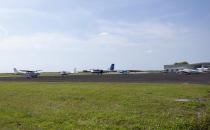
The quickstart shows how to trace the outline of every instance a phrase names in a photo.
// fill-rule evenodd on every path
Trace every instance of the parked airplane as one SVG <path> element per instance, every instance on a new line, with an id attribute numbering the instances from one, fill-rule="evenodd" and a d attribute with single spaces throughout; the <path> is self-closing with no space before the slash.
<path id="1" fill-rule="evenodd" d="M 28 78 L 37 78 L 40 73 L 37 72 L 42 70 L 39 70 L 34 71 L 28 70 L 22 70 L 18 71 L 15 67 L 14 69 L 14 73 L 17 75 L 22 75 Z M 21 72 L 20 73 L 20 71 L 21 71 Z"/>
<path id="2" fill-rule="evenodd" d="M 96 69 L 91 70 L 91 73 L 95 73 L 100 74 L 110 72 L 114 72 L 114 64 L 111 64 L 110 68 L 108 70 Z"/>
<path id="3" fill-rule="evenodd" d="M 144 72 L 141 70 L 118 70 L 117 72 L 122 74 L 126 74 L 140 72 Z"/>
<path id="4" fill-rule="evenodd" d="M 118 72 L 122 74 L 127 74 L 131 71 L 127 70 L 119 70 Z"/>
<path id="5" fill-rule="evenodd" d="M 60 72 L 61 76 L 64 76 L 69 74 L 71 73 L 66 71 L 62 71 Z"/>
<path id="6" fill-rule="evenodd" d="M 185 69 L 177 71 L 178 74 L 193 74 L 204 73 L 209 72 L 209 68 L 208 68 L 200 67 L 202 68 L 189 69 Z"/>

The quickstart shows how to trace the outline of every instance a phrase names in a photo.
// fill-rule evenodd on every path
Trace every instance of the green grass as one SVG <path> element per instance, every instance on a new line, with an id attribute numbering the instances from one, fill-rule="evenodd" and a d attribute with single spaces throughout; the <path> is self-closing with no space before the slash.
<path id="1" fill-rule="evenodd" d="M 51 73 L 40 73 L 39 77 L 40 76 L 60 76 L 60 73 L 58 72 L 53 72 Z"/>
<path id="2" fill-rule="evenodd" d="M 153 84 L 131 83 L 69 83 L 25 82 L 0 82 L 0 129 L 6 130 L 23 129 L 29 130 L 46 129 L 197 129 L 199 128 L 208 129 L 210 120 L 210 85 L 176 84 Z M 191 101 L 185 102 L 177 102 L 176 99 L 188 99 Z"/>
<path id="3" fill-rule="evenodd" d="M 0 77 L 11 77 L 18 76 L 20 75 L 16 75 L 13 73 L 0 73 Z"/>

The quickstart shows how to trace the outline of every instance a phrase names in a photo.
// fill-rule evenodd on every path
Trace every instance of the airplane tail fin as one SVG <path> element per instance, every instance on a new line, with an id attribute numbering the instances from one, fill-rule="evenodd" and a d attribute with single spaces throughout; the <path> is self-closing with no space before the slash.
<path id="1" fill-rule="evenodd" d="M 114 64 L 111 64 L 110 69 L 112 72 L 114 69 Z"/>
<path id="2" fill-rule="evenodd" d="M 17 69 L 15 67 L 14 69 L 14 73 L 17 74 L 19 73 Z"/>

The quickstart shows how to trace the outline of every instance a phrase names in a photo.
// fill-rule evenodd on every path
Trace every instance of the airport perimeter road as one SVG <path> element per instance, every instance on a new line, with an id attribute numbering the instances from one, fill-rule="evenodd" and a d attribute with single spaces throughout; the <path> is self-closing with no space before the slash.
<path id="1" fill-rule="evenodd" d="M 24 81 L 43 82 L 123 82 L 150 83 L 189 83 L 202 84 L 206 84 L 210 85 L 210 74 L 202 74 L 182 75 L 178 75 L 174 73 L 149 73 L 147 74 L 129 74 L 125 75 L 121 74 L 99 75 L 79 75 L 59 76 L 41 76 L 37 78 L 16 77 L 0 77 L 0 81 Z"/>

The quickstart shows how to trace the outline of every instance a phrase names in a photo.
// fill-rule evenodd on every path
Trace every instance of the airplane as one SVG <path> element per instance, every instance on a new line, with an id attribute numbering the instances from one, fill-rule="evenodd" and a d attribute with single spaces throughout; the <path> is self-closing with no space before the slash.
<path id="1" fill-rule="evenodd" d="M 188 75 L 192 74 L 196 74 L 203 73 L 210 72 L 210 69 L 208 68 L 201 67 L 201 68 L 187 69 L 178 70 L 176 73 L 181 74 L 188 74 Z"/>
<path id="2" fill-rule="evenodd" d="M 118 70 L 117 72 L 122 74 L 126 74 L 140 72 L 145 72 L 141 70 Z"/>
<path id="3" fill-rule="evenodd" d="M 127 70 L 119 70 L 118 73 L 125 74 L 127 74 L 131 71 Z"/>
<path id="4" fill-rule="evenodd" d="M 103 75 L 101 74 L 103 73 L 114 72 L 114 64 L 111 64 L 110 68 L 107 70 L 97 69 L 93 69 L 92 68 L 91 73 L 95 73 Z"/>
<path id="5" fill-rule="evenodd" d="M 64 76 L 72 73 L 65 71 L 61 71 L 60 74 L 62 76 Z"/>
<path id="6" fill-rule="evenodd" d="M 199 72 L 204 72 L 202 73 L 209 72 L 210 72 L 210 67 L 208 68 L 200 67 L 202 68 L 197 68 Z"/>
<path id="7" fill-rule="evenodd" d="M 28 70 L 22 70 L 18 71 L 15 67 L 14 69 L 14 73 L 17 75 L 22 75 L 28 78 L 37 78 L 40 73 L 37 72 L 42 70 L 39 70 L 34 71 Z M 20 73 L 20 71 L 21 71 L 21 72 Z"/>

